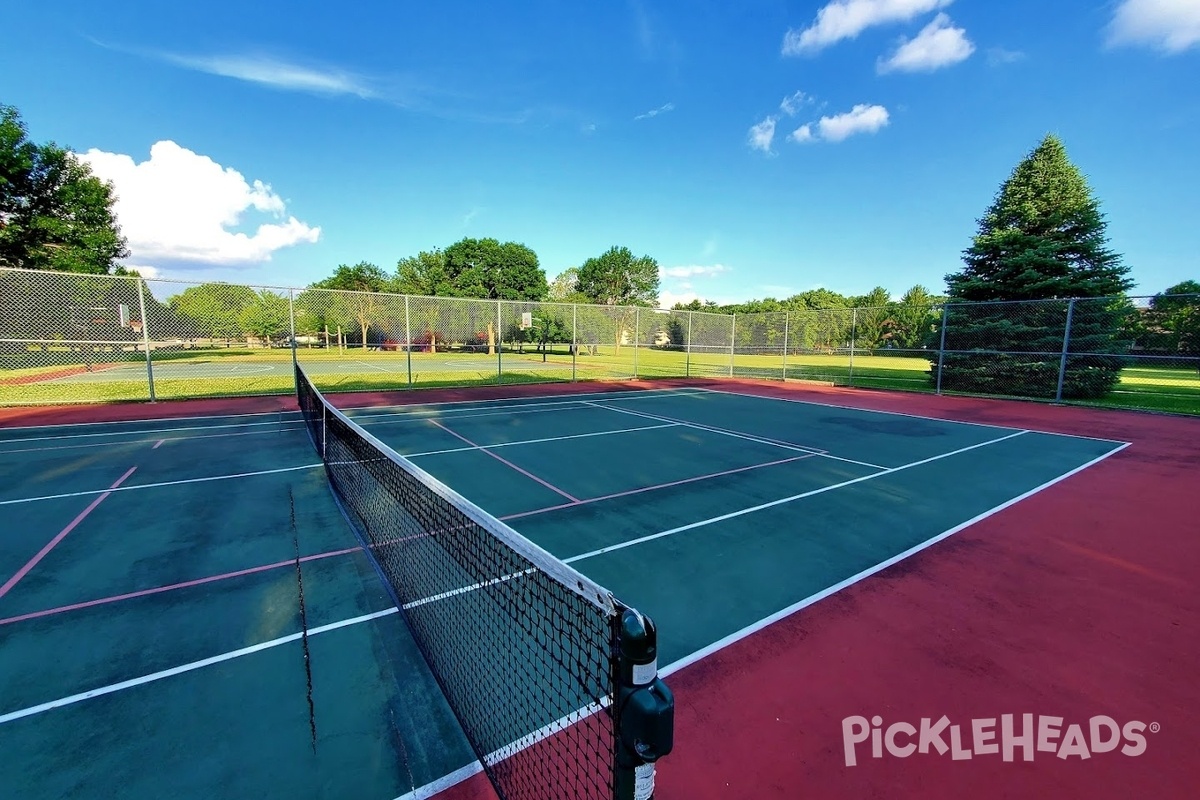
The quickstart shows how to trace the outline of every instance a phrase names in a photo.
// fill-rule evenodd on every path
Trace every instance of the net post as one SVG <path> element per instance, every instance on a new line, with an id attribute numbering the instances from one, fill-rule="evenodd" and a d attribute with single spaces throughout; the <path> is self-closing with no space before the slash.
<path id="1" fill-rule="evenodd" d="M 322 461 L 327 461 L 327 406 L 322 402 L 321 444 L 321 455 Z"/>
<path id="2" fill-rule="evenodd" d="M 849 364 L 848 385 L 853 387 L 853 373 L 856 337 L 857 333 L 857 307 L 852 310 L 852 319 L 850 343 Z"/>
<path id="3" fill-rule="evenodd" d="M 145 297 L 145 280 L 139 277 L 137 280 L 142 327 L 143 341 L 146 357 L 146 365 L 148 382 L 149 398 L 151 403 L 156 402 L 156 397 L 147 317 Z"/>
<path id="4" fill-rule="evenodd" d="M 408 388 L 412 389 L 412 346 L 411 335 L 410 312 L 410 296 L 404 295 L 405 319 L 405 334 Z"/>
<path id="5" fill-rule="evenodd" d="M 573 302 L 572 309 L 572 382 L 576 382 L 577 378 L 578 333 L 577 330 L 577 312 L 578 304 Z"/>
<path id="6" fill-rule="evenodd" d="M 944 303 L 942 310 L 942 316 L 940 336 L 940 341 L 938 353 L 938 364 L 936 384 L 936 395 L 942 395 L 942 380 L 944 361 L 946 334 L 948 318 L 948 303 Z"/>
<path id="7" fill-rule="evenodd" d="M 614 782 L 614 800 L 654 800 L 655 762 L 673 750 L 674 702 L 672 692 L 657 675 L 657 630 L 651 619 L 632 609 L 624 608 L 614 621 L 616 645 L 614 720 L 617 734 Z"/>
<path id="8" fill-rule="evenodd" d="M 729 377 L 734 377 L 734 359 L 736 335 L 736 312 L 731 317 L 731 333 L 730 348 L 729 371 Z"/>
<path id="9" fill-rule="evenodd" d="M 692 332 L 692 320 L 695 313 L 688 311 L 688 321 L 686 347 L 685 368 L 685 377 L 690 377 L 690 364 L 691 354 Z"/>
<path id="10" fill-rule="evenodd" d="M 788 344 L 789 330 L 790 312 L 785 311 L 783 346 L 782 373 L 782 380 L 786 382 L 787 376 L 787 360 Z"/>
<path id="11" fill-rule="evenodd" d="M 636 306 L 634 308 L 635 314 L 633 336 L 633 362 L 632 373 L 635 380 L 638 376 L 638 349 L 640 338 L 640 308 Z"/>
<path id="12" fill-rule="evenodd" d="M 289 298 L 289 315 L 290 337 L 290 348 L 294 366 L 298 363 L 295 319 L 294 298 L 294 289 L 289 288 L 288 292 Z"/>
<path id="13" fill-rule="evenodd" d="M 1071 332 L 1076 298 L 1071 298 L 1068 303 L 1062 348 L 1056 390 L 1055 403 L 1061 403 L 1062 401 Z"/>
<path id="14" fill-rule="evenodd" d="M 497 359 L 497 383 L 502 385 L 503 381 L 502 350 L 502 336 L 501 332 L 502 318 L 502 300 L 496 300 L 496 320 L 497 338 L 498 338 L 496 351 Z"/>

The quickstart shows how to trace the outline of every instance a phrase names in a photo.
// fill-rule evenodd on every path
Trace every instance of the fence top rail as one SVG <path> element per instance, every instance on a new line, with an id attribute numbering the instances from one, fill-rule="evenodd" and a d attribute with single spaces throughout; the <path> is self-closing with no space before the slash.
<path id="1" fill-rule="evenodd" d="M 569 307 L 575 306 L 598 309 L 644 310 L 664 314 L 682 314 L 721 317 L 745 317 L 774 314 L 815 315 L 861 311 L 887 311 L 899 306 L 910 308 L 927 308 L 931 311 L 949 308 L 966 308 L 990 305 L 1025 305 L 1078 302 L 1127 301 L 1136 308 L 1147 309 L 1154 301 L 1168 299 L 1200 299 L 1200 294 L 1115 295 L 1094 297 L 1074 297 L 973 301 L 956 301 L 943 298 L 924 303 L 905 303 L 896 301 L 885 306 L 846 306 L 826 308 L 794 308 L 748 312 L 727 312 L 709 309 L 666 308 L 653 306 L 561 302 L 550 300 L 513 300 L 494 298 L 474 298 L 409 294 L 387 291 L 370 291 L 328 288 L 312 286 L 305 287 L 226 281 L 203 281 L 135 275 L 102 275 L 0 266 L 0 273 L 18 273 L 58 279 L 127 281 L 158 285 L 194 286 L 213 284 L 281 292 L 296 299 L 305 293 L 340 295 L 362 295 L 403 299 L 489 304 L 533 304 Z"/>

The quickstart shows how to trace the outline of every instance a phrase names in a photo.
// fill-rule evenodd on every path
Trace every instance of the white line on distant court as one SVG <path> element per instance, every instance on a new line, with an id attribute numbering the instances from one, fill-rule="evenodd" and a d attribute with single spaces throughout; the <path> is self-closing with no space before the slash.
<path id="1" fill-rule="evenodd" d="M 609 430 L 528 440 L 524 440 L 485 445 L 480 445 L 414 453 L 401 453 L 404 457 L 409 459 L 428 456 L 479 450 L 488 450 L 497 448 L 551 442 L 651 430 L 674 427 L 679 427 L 677 423 L 662 424 L 614 430 Z"/>
<path id="2" fill-rule="evenodd" d="M 161 437 L 156 436 L 149 439 L 133 439 L 125 441 L 78 444 L 29 448 L 9 449 L 0 448 L 0 455 L 11 453 L 42 452 L 87 448 L 104 447 L 116 447 L 127 445 L 141 444 L 158 441 L 176 441 L 219 438 L 277 433 L 280 430 L 304 425 L 302 420 L 298 421 L 279 423 L 279 429 L 217 434 L 206 434 L 197 436 Z M 5 442 L 0 441 L 0 445 L 7 443 L 17 444 L 27 440 L 16 439 Z M 137 431 L 130 434 L 143 434 L 149 431 Z M 198 431 L 206 428 L 197 428 Z"/>
<path id="3" fill-rule="evenodd" d="M 572 563 L 679 533 L 795 501 L 902 471 L 1020 436 L 1029 432 L 1022 430 L 1011 434 L 903 465 L 805 492 L 663 531 L 619 543 L 564 559 L 565 563 Z"/>
<path id="4" fill-rule="evenodd" d="M 875 414 L 897 416 L 956 425 L 963 425 L 1004 430 L 1017 430 L 1011 426 L 980 422 L 973 422 L 933 417 L 894 411 L 864 408 L 805 400 L 797 398 L 786 398 L 702 387 L 695 387 L 699 393 L 707 393 L 802 404 L 826 408 L 833 408 Z M 1026 432 L 1098 441 L 1107 443 L 1127 445 L 1131 443 L 1117 440 L 1035 429 L 1025 428 Z"/>
<path id="5" fill-rule="evenodd" d="M 301 639 L 305 632 L 298 632 L 243 648 L 128 680 L 101 687 L 48 702 L 0 715 L 0 724 L 4 724 L 21 718 L 148 683 L 240 657 Z M 394 607 L 383 610 L 309 629 L 306 634 L 310 637 L 341 628 L 358 624 L 396 613 L 398 609 Z"/>
<path id="6" fill-rule="evenodd" d="M 20 443 L 38 441 L 103 437 L 146 434 L 156 434 L 168 432 L 206 430 L 263 426 L 279 426 L 301 422 L 301 420 L 283 421 L 278 419 L 270 422 L 241 423 L 221 425 L 188 426 L 169 428 L 153 428 L 133 430 L 123 430 L 84 434 L 71 434 L 51 436 L 20 438 L 0 440 L 4 442 Z M 124 423 L 116 422 L 107 424 L 119 425 Z"/>
<path id="7" fill-rule="evenodd" d="M 430 415 L 455 414 L 454 419 L 488 415 L 522 413 L 527 409 L 550 409 L 554 407 L 566 407 L 579 409 L 588 402 L 576 398 L 597 397 L 593 402 L 599 403 L 620 400 L 640 400 L 689 395 L 697 393 L 672 390 L 646 390 L 639 391 L 588 393 L 560 396 L 571 399 L 503 405 L 503 400 L 513 400 L 521 398 L 507 398 L 499 400 L 450 401 L 444 404 L 438 403 L 421 404 L 408 410 L 390 411 L 375 414 L 353 413 L 370 409 L 375 407 L 355 407 L 340 410 L 356 421 L 388 417 L 410 417 L 422 419 Z M 478 403 L 476 407 L 442 411 L 430 410 L 432 406 L 447 405 L 453 403 Z M 458 414 L 459 410 L 465 412 L 484 411 L 479 414 Z M 380 408 L 404 408 L 395 406 L 381 406 Z"/>
<path id="8" fill-rule="evenodd" d="M 110 489 L 90 490 L 52 495 L 13 499 L 0 501 L 0 506 L 101 494 L 108 492 L 116 492 L 133 491 L 188 484 L 243 478 L 311 469 L 324 467 L 323 463 L 318 463 L 275 469 L 233 474 L 194 478 L 118 487 Z"/>

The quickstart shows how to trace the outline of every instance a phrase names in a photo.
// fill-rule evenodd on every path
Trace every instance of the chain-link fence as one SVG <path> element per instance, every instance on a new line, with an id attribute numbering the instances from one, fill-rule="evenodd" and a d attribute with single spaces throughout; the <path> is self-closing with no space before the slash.
<path id="1" fill-rule="evenodd" d="M 666 377 L 731 377 L 798 380 L 856 387 L 1009 397 L 1200 413 L 1200 295 L 936 304 L 893 303 L 877 308 L 844 308 L 730 315 L 654 308 L 504 301 L 175 281 L 0 268 L 0 403 L 7 405 L 287 393 L 292 391 L 291 351 L 324 391 L 388 390 L 420 387 Z"/>

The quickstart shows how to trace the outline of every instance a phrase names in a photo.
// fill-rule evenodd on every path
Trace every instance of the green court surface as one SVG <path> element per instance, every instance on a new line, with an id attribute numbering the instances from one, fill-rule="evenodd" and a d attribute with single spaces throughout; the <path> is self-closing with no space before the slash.
<path id="1" fill-rule="evenodd" d="M 0 430 L 0 512 L 8 522 L 0 549 L 0 798 L 351 797 L 390 800 L 471 767 L 474 759 L 400 617 L 335 503 L 298 413 Z M 655 619 L 660 629 L 660 666 L 669 674 L 787 611 L 803 606 L 1121 449 L 1123 443 L 695 389 L 674 389 L 351 410 L 349 416 L 433 475 Z"/>

